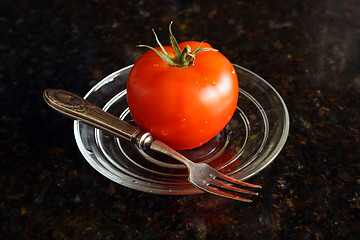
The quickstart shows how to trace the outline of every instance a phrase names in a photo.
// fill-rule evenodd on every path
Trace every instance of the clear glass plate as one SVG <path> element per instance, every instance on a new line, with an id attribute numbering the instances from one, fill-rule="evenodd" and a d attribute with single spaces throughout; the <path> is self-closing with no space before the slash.
<path id="1" fill-rule="evenodd" d="M 196 162 L 205 162 L 220 171 L 236 179 L 245 180 L 258 173 L 274 160 L 281 150 L 287 138 L 289 129 L 289 118 L 287 109 L 281 97 L 273 87 L 263 79 L 245 68 L 235 65 L 240 87 L 238 106 L 233 117 L 227 126 L 217 136 L 201 147 L 192 150 L 180 151 L 184 155 Z M 149 152 L 138 149 L 134 144 L 119 139 L 80 121 L 74 121 L 74 133 L 77 144 L 82 154 L 91 166 L 106 177 L 117 183 L 127 187 L 147 192 L 162 194 L 175 194 L 180 195 L 202 193 L 187 181 L 187 170 L 184 165 L 171 159 Z M 85 98 L 106 111 L 134 125 L 126 100 L 126 89 L 127 79 L 132 66 L 128 66 L 113 73 L 105 78 L 97 84 L 86 94 Z"/>

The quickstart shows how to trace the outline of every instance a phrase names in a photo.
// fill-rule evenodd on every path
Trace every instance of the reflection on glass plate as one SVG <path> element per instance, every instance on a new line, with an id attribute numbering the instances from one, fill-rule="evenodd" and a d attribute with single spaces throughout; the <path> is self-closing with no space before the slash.
<path id="1" fill-rule="evenodd" d="M 244 180 L 256 174 L 267 166 L 278 155 L 285 143 L 289 129 L 289 116 L 285 105 L 277 91 L 263 79 L 243 67 L 234 65 L 237 73 L 240 87 L 238 106 L 233 117 L 228 125 L 213 139 L 201 147 L 192 150 L 180 151 L 183 155 L 196 162 L 205 162 L 219 171 L 237 179 Z M 150 152 L 138 149 L 134 144 L 121 140 L 82 122 L 74 121 L 74 130 L 76 141 L 81 152 L 90 165 L 106 177 L 124 186 L 142 191 L 163 194 L 192 194 L 202 193 L 187 181 L 187 169 L 180 163 L 172 159 Z M 134 125 L 126 100 L 126 85 L 128 76 L 132 66 L 128 66 L 111 74 L 102 80 L 87 93 L 85 98 L 106 111 Z"/>

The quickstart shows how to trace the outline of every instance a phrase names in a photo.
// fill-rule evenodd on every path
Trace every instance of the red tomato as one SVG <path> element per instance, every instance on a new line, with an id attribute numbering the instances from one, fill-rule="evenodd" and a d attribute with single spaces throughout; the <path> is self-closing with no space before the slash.
<path id="1" fill-rule="evenodd" d="M 127 95 L 130 112 L 135 122 L 142 130 L 150 132 L 154 138 L 163 142 L 176 150 L 192 149 L 202 145 L 218 134 L 227 124 L 232 117 L 237 106 L 239 90 L 237 76 L 234 68 L 226 57 L 206 43 L 202 43 L 201 47 L 210 48 L 196 53 L 194 63 L 187 67 L 175 67 L 168 64 L 153 50 L 149 50 L 136 61 L 129 75 L 127 86 Z M 201 42 L 189 41 L 178 44 L 182 51 L 187 44 L 191 49 L 196 49 Z M 165 51 L 171 56 L 175 55 L 174 49 L 169 46 L 164 46 Z M 155 49 L 161 50 L 159 47 Z"/>

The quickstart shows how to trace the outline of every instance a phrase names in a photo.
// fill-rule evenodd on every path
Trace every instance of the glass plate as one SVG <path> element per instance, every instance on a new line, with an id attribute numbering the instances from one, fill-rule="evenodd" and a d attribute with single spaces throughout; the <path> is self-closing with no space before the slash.
<path id="1" fill-rule="evenodd" d="M 289 118 L 287 109 L 283 100 L 274 88 L 263 79 L 245 68 L 234 65 L 239 81 L 239 97 L 238 106 L 233 117 L 227 126 L 215 137 L 203 146 L 192 150 L 180 151 L 183 155 L 196 162 L 205 162 L 221 172 L 237 179 L 244 180 L 258 173 L 274 160 L 284 145 L 288 135 L 289 127 Z M 121 185 L 146 192 L 161 194 L 174 194 L 178 195 L 202 193 L 187 181 L 187 169 L 180 162 L 149 152 L 138 149 L 134 144 L 119 139 L 80 121 L 74 121 L 74 133 L 77 144 L 82 154 L 91 166 L 104 176 Z M 127 79 L 131 69 L 132 65 L 112 73 L 97 84 L 88 92 L 84 98 L 114 115 L 134 125 L 126 100 L 126 89 Z"/>

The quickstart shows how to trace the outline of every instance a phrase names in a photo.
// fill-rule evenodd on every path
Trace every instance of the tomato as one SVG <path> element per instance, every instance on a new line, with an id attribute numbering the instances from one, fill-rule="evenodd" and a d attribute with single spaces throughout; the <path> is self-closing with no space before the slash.
<path id="1" fill-rule="evenodd" d="M 214 49 L 208 43 L 192 41 L 178 43 L 179 50 L 186 54 L 190 60 L 187 66 L 173 66 L 163 60 L 156 51 L 150 50 L 143 54 L 135 63 L 129 75 L 127 86 L 127 99 L 131 115 L 137 125 L 144 131 L 148 131 L 152 134 L 153 138 L 161 141 L 173 148 L 178 150 L 191 149 L 201 146 L 219 133 L 228 123 L 232 117 L 237 106 L 239 90 L 237 76 L 234 68 L 230 61 L 218 51 Z M 171 58 L 176 55 L 176 47 L 167 46 L 154 48 L 159 51 L 165 50 Z M 193 55 L 185 48 L 194 49 L 200 46 L 202 50 Z"/>

